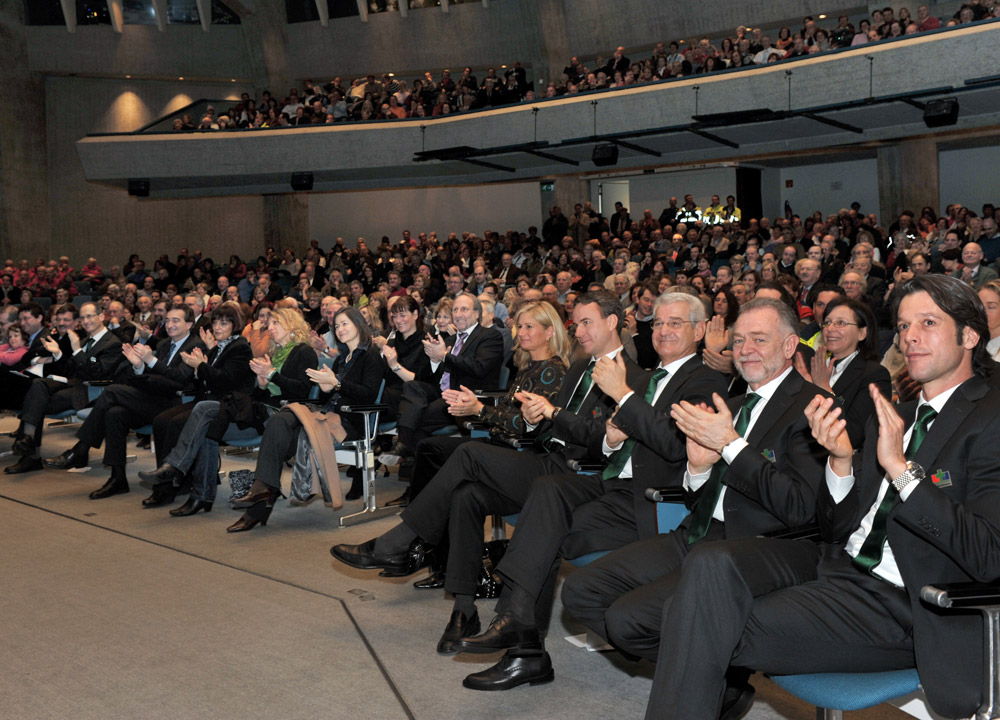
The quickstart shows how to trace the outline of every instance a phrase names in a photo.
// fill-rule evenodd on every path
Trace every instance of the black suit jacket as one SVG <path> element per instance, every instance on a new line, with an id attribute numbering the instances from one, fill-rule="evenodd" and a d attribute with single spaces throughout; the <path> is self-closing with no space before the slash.
<path id="1" fill-rule="evenodd" d="M 843 411 L 847 424 L 847 430 L 853 447 L 857 449 L 866 443 L 865 427 L 870 419 L 875 416 L 875 407 L 869 391 L 869 383 L 876 383 L 885 398 L 891 398 L 891 379 L 888 370 L 876 360 L 864 360 L 858 355 L 850 363 L 833 386 L 833 393 L 843 404 Z"/>
<path id="2" fill-rule="evenodd" d="M 72 349 L 65 350 L 59 360 L 52 363 L 47 374 L 57 374 L 69 378 L 71 386 L 75 387 L 73 398 L 74 409 L 78 410 L 87 406 L 89 401 L 84 382 L 112 380 L 124 360 L 121 350 L 123 344 L 112 332 L 107 332 L 86 352 L 82 350 L 77 354 L 73 354 Z M 85 339 L 81 338 L 83 344 L 87 343 Z"/>
<path id="3" fill-rule="evenodd" d="M 980 613 L 940 612 L 921 602 L 920 592 L 924 585 L 973 581 L 992 581 L 1000 576 L 1000 454 L 995 450 L 1000 431 L 1000 392 L 978 376 L 963 382 L 942 409 L 913 460 L 924 468 L 927 475 L 904 501 L 897 503 L 888 516 L 888 540 L 905 585 L 913 613 L 913 633 L 917 670 L 933 710 L 947 717 L 969 717 L 980 705 L 983 673 L 982 642 L 983 625 Z M 877 462 L 876 442 L 870 442 L 855 458 L 855 486 L 840 503 L 834 503 L 824 481 L 819 495 L 817 516 L 824 540 L 842 545 L 859 526 L 875 500 L 886 472 Z M 916 401 L 897 408 L 909 427 L 915 419 Z M 950 483 L 935 484 L 931 476 L 946 474 Z M 873 418 L 867 431 L 876 437 L 877 421 Z"/>
<path id="4" fill-rule="evenodd" d="M 450 372 L 450 387 L 457 390 L 462 385 L 474 390 L 481 389 L 491 391 L 499 389 L 499 378 L 504 352 L 502 336 L 492 328 L 485 328 L 478 324 L 473 331 L 466 339 L 458 355 L 453 355 L 450 351 L 457 339 L 457 335 L 448 338 L 446 342 L 449 352 L 434 373 L 433 384 L 439 384 L 444 371 Z"/>
<path id="5" fill-rule="evenodd" d="M 183 362 L 180 355 L 181 352 L 189 352 L 196 347 L 204 350 L 205 346 L 197 336 L 192 333 L 186 339 L 169 363 L 171 341 L 168 339 L 161 341 L 155 352 L 157 361 L 153 367 L 146 367 L 141 374 L 136 374 L 129 362 L 118 370 L 119 381 L 159 396 L 169 396 L 185 390 L 193 390 L 194 370 Z"/>
<path id="6" fill-rule="evenodd" d="M 42 339 L 49 336 L 50 332 L 48 328 L 43 328 L 29 345 L 27 351 L 20 361 L 19 361 L 8 369 L 18 371 L 22 371 L 27 368 L 35 357 L 46 357 L 51 356 L 41 343 Z"/>
<path id="7" fill-rule="evenodd" d="M 555 438 L 567 444 L 558 451 L 562 459 L 583 460 L 604 463 L 606 459 L 600 449 L 600 445 L 592 442 L 599 432 L 603 438 L 606 419 L 615 412 L 616 402 L 605 394 L 594 383 L 576 414 L 564 409 L 538 428 L 537 438 Z M 584 358 L 573 363 L 567 371 L 559 392 L 553 401 L 555 407 L 564 408 L 569 404 L 582 377 L 591 362 L 591 358 Z M 650 376 L 623 352 L 626 369 L 626 381 L 629 387 L 646 387 Z M 549 452 L 542 443 L 537 443 L 530 448 L 537 453 Z"/>
<path id="8" fill-rule="evenodd" d="M 245 338 L 239 337 L 227 345 L 221 353 L 217 344 L 208 354 L 205 363 L 199 365 L 194 374 L 197 400 L 218 399 L 236 392 L 250 393 L 256 378 L 249 365 L 253 357 L 251 346 Z"/>
<path id="9" fill-rule="evenodd" d="M 803 410 L 816 395 L 830 397 L 827 393 L 804 379 L 793 369 L 769 400 L 746 438 L 748 446 L 736 456 L 723 477 L 723 482 L 727 489 L 723 503 L 726 537 L 730 539 L 752 537 L 771 531 L 804 525 L 813 521 L 816 508 L 816 493 L 824 478 L 825 451 L 814 441 Z M 744 400 L 744 395 L 727 401 L 734 418 Z"/>
<path id="10" fill-rule="evenodd" d="M 615 418 L 615 423 L 630 437 L 636 440 L 632 454 L 632 490 L 637 527 L 640 539 L 657 534 L 655 505 L 645 498 L 645 489 L 651 486 L 675 485 L 681 487 L 686 464 L 686 439 L 670 415 L 671 406 L 683 400 L 696 404 L 703 402 L 712 404 L 712 394 L 717 393 L 725 399 L 728 381 L 726 377 L 704 365 L 701 356 L 696 354 L 677 370 L 653 406 L 643 399 L 649 381 L 640 387 L 630 385 L 636 393 L 622 403 Z M 603 428 L 594 439 L 599 446 L 604 440 Z"/>

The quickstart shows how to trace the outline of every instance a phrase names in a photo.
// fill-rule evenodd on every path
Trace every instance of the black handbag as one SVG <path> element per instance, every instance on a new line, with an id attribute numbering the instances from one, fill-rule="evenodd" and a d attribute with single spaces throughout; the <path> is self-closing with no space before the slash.
<path id="1" fill-rule="evenodd" d="M 228 478 L 231 491 L 229 499 L 230 505 L 248 494 L 254 482 L 255 472 L 247 469 L 229 471 Z"/>

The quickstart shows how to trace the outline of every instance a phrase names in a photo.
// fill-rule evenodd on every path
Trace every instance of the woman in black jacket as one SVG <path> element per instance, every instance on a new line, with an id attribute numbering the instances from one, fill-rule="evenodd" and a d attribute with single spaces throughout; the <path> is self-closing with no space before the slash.
<path id="1" fill-rule="evenodd" d="M 390 407 L 379 419 L 383 421 L 394 421 L 401 396 L 404 383 L 415 380 L 428 381 L 432 375 L 430 362 L 424 350 L 425 328 L 420 305 L 415 299 L 407 295 L 394 298 L 391 307 L 390 316 L 394 329 L 389 338 L 383 345 L 381 352 L 386 364 L 386 385 L 382 401 Z"/>
<path id="2" fill-rule="evenodd" d="M 192 425 L 192 431 L 183 431 L 173 449 L 180 468 L 165 458 L 153 473 L 139 473 L 145 486 L 164 489 L 179 483 L 185 469 L 179 458 L 191 454 L 196 457 L 217 457 L 218 444 L 232 422 L 248 435 L 262 434 L 267 419 L 280 405 L 282 401 L 294 402 L 307 399 L 312 386 L 306 371 L 317 367 L 317 357 L 309 342 L 309 330 L 299 310 L 280 308 L 272 311 L 268 327 L 272 338 L 271 352 L 260 358 L 249 359 L 248 364 L 250 382 L 216 398 L 218 407 L 201 404 L 201 410 L 188 418 L 185 427 Z M 191 496 L 195 500 L 171 512 L 176 516 L 190 515 L 202 509 L 209 511 L 214 500 L 215 482 L 208 482 L 209 488 L 199 487 Z M 198 376 L 211 374 L 211 367 L 198 371 Z M 203 475 L 204 469 L 196 473 Z"/>
<path id="3" fill-rule="evenodd" d="M 320 387 L 320 400 L 325 412 L 330 413 L 331 430 L 337 442 L 361 438 L 365 430 L 360 417 L 339 415 L 339 407 L 352 404 L 370 404 L 376 401 L 385 370 L 381 355 L 373 347 L 370 332 L 359 311 L 351 307 L 344 307 L 334 315 L 333 324 L 339 353 L 332 367 L 306 370 L 308 377 Z M 281 497 L 280 478 L 284 462 L 295 453 L 301 424 L 293 412 L 286 408 L 271 417 L 265 429 L 260 448 L 253 486 L 247 496 L 236 503 L 236 507 L 246 508 L 244 515 L 226 531 L 231 532 L 250 530 L 258 524 L 265 524 L 277 499 Z M 352 479 L 352 487 L 345 499 L 354 499 L 362 495 L 360 472 L 354 472 Z"/>

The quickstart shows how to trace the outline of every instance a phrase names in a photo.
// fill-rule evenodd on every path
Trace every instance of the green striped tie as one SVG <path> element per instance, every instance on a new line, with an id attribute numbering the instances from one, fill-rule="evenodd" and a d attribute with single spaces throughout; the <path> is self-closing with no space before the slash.
<path id="1" fill-rule="evenodd" d="M 900 495 L 891 481 L 874 517 L 871 530 L 853 561 L 854 566 L 872 575 L 875 567 L 880 564 L 887 537 L 887 525 L 888 515 Z M 937 413 L 929 404 L 924 404 L 918 409 L 918 414 L 905 455 L 908 460 L 912 459 L 923 442 Z"/>
<path id="2" fill-rule="evenodd" d="M 635 442 L 634 438 L 627 438 L 619 449 L 610 456 L 608 464 L 602 474 L 602 479 L 607 480 L 618 477 L 631 455 Z M 653 372 L 645 393 L 644 398 L 647 403 L 652 403 L 659 381 L 668 375 L 667 369 L 659 368 Z"/>
<path id="3" fill-rule="evenodd" d="M 687 540 L 688 544 L 692 544 L 705 536 L 709 527 L 722 490 L 722 479 L 728 467 L 727 463 L 721 459 L 713 466 L 711 474 L 704 488 L 701 496 L 696 503 L 691 514 L 692 519 L 689 526 Z M 755 393 L 748 393 L 738 413 L 734 428 L 738 435 L 743 436 L 749 426 L 752 410 L 762 398 Z"/>

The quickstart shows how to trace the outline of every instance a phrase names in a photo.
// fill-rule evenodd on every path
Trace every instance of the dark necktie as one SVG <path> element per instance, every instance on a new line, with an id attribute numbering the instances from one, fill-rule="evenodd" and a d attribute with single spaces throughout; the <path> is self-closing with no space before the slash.
<path id="1" fill-rule="evenodd" d="M 83 348 L 84 355 L 85 354 L 89 353 L 93 346 L 95 342 L 93 338 L 88 338 Z"/>
<path id="2" fill-rule="evenodd" d="M 701 496 L 696 503 L 691 514 L 692 519 L 689 527 L 687 540 L 688 544 L 692 544 L 705 536 L 709 527 L 722 490 L 722 479 L 728 467 L 727 463 L 721 459 L 713 466 L 711 474 L 704 488 Z M 743 437 L 750 423 L 751 414 L 753 409 L 762 398 L 755 393 L 748 393 L 738 413 L 734 428 L 738 435 Z"/>
<path id="3" fill-rule="evenodd" d="M 602 474 L 602 479 L 607 480 L 618 477 L 631 456 L 635 443 L 634 438 L 627 438 L 619 449 L 610 456 L 608 464 Z M 665 378 L 668 374 L 667 369 L 657 368 L 652 375 L 644 395 L 645 401 L 651 404 L 655 395 L 657 386 L 661 379 Z"/>
<path id="4" fill-rule="evenodd" d="M 174 357 L 177 347 L 176 343 L 172 341 L 170 345 L 170 349 L 167 360 L 168 367 Z"/>
<path id="5" fill-rule="evenodd" d="M 888 515 L 898 499 L 899 493 L 890 481 L 887 490 L 874 516 L 871 530 L 868 535 L 853 562 L 856 567 L 870 574 L 881 561 L 886 540 Z M 924 404 L 918 409 L 918 414 L 905 455 L 908 460 L 912 459 L 923 442 L 937 413 L 929 404 Z"/>
<path id="6" fill-rule="evenodd" d="M 595 361 L 592 359 L 581 379 L 569 403 L 566 407 L 567 412 L 576 413 L 580 408 L 592 385 L 592 377 Z"/>

